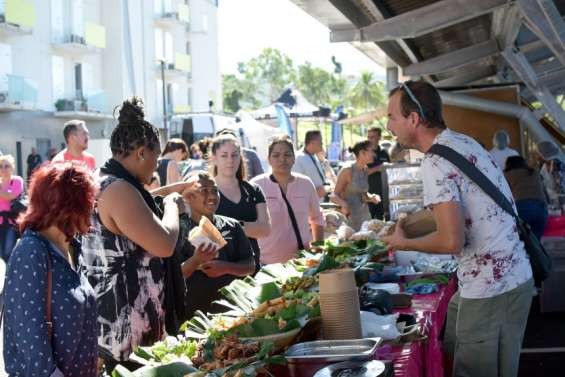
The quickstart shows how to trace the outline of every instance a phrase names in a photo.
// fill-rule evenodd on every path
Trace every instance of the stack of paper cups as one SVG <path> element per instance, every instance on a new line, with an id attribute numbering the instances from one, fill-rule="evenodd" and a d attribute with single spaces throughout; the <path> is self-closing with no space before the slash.
<path id="1" fill-rule="evenodd" d="M 329 340 L 358 339 L 362 338 L 362 333 L 360 315 L 360 307 L 354 272 L 352 269 L 342 269 L 323 272 L 319 275 L 320 289 L 320 300 L 322 323 L 323 338 Z"/>

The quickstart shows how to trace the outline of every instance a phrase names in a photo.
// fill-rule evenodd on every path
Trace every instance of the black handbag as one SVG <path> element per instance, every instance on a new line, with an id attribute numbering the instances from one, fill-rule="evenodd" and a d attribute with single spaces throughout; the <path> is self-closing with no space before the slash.
<path id="1" fill-rule="evenodd" d="M 15 218 L 21 213 L 26 211 L 28 207 L 28 199 L 26 194 L 22 192 L 19 196 L 11 201 L 10 210 L 10 211 L 14 217 Z"/>
<path id="2" fill-rule="evenodd" d="M 477 168 L 463 156 L 451 148 L 440 144 L 433 144 L 427 153 L 435 154 L 444 158 L 460 169 L 466 175 L 472 180 L 505 211 L 510 214 L 515 218 L 518 231 L 520 238 L 523 242 L 530 261 L 536 285 L 547 279 L 552 268 L 552 261 L 540 241 L 531 230 L 530 226 L 516 214 L 511 203 L 493 183 Z"/>

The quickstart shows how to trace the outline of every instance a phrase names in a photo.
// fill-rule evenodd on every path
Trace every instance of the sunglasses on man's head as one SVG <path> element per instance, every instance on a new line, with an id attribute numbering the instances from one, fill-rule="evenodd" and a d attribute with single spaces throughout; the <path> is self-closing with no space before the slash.
<path id="1" fill-rule="evenodd" d="M 418 112 L 422 120 L 425 122 L 426 118 L 424 114 L 423 107 L 414 94 L 410 89 L 407 84 L 408 84 L 412 81 L 406 81 L 408 82 L 404 82 L 400 85 L 400 89 L 404 89 L 404 90 L 409 97 L 413 103 L 417 105 L 419 111 Z"/>

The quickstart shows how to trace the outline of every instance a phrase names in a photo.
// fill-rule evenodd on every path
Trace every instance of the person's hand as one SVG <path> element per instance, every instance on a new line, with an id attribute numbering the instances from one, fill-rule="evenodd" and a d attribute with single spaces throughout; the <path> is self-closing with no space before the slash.
<path id="1" fill-rule="evenodd" d="M 228 262 L 217 260 L 214 260 L 204 263 L 200 266 L 202 272 L 211 278 L 214 278 L 229 274 L 231 274 L 231 270 L 230 270 Z"/>
<path id="2" fill-rule="evenodd" d="M 175 192 L 173 192 L 165 197 L 163 200 L 164 206 L 166 207 L 170 205 L 176 205 L 178 208 L 179 213 L 182 213 L 184 210 L 184 202 L 183 197 L 179 194 Z"/>
<path id="3" fill-rule="evenodd" d="M 381 197 L 379 195 L 375 194 L 368 194 L 368 198 L 371 203 L 375 204 L 379 204 L 381 201 Z"/>
<path id="4" fill-rule="evenodd" d="M 199 265 L 210 261 L 215 259 L 218 255 L 218 251 L 216 245 L 209 243 L 204 243 L 197 248 L 194 252 L 193 257 L 194 259 Z"/>
<path id="5" fill-rule="evenodd" d="M 405 231 L 402 226 L 402 221 L 396 222 L 394 234 L 385 236 L 380 239 L 385 242 L 390 249 L 398 250 L 402 250 L 402 245 L 404 245 L 407 238 Z"/>
<path id="6" fill-rule="evenodd" d="M 179 190 L 185 200 L 187 200 L 190 193 L 194 193 L 199 189 L 201 185 L 200 185 L 198 176 L 194 176 L 189 179 L 179 186 Z"/>

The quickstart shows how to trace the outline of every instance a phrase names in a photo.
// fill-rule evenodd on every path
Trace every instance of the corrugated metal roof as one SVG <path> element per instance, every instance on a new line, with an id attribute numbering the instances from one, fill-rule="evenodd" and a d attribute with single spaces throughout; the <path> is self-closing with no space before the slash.
<path id="1" fill-rule="evenodd" d="M 492 15 L 488 14 L 456 24 L 446 28 L 435 31 L 431 33 L 420 36 L 411 40 L 418 49 L 423 58 L 427 59 L 464 48 L 490 39 Z"/>

